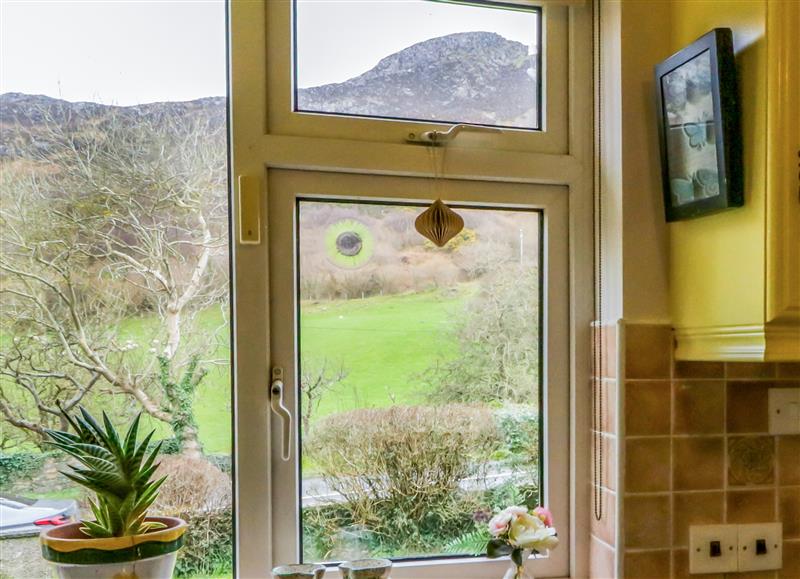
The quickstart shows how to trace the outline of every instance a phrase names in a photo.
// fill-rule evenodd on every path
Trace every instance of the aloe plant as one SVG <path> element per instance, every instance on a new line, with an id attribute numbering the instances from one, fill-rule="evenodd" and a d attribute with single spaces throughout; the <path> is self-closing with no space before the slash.
<path id="1" fill-rule="evenodd" d="M 90 499 L 91 508 L 95 517 L 94 521 L 83 520 L 81 531 L 92 538 L 120 537 L 140 534 L 163 527 L 163 523 L 146 520 L 147 510 L 158 495 L 158 489 L 167 477 L 151 480 L 159 465 L 155 462 L 161 447 L 160 441 L 148 455 L 147 448 L 155 431 L 151 431 L 137 446 L 137 438 L 141 414 L 136 416 L 122 440 L 106 414 L 102 414 L 103 426 L 82 406 L 79 413 L 72 417 L 62 409 L 62 413 L 76 433 L 51 430 L 46 431 L 52 445 L 78 460 L 82 466 L 70 466 L 72 472 L 61 471 L 64 476 L 94 492 L 97 500 Z"/>

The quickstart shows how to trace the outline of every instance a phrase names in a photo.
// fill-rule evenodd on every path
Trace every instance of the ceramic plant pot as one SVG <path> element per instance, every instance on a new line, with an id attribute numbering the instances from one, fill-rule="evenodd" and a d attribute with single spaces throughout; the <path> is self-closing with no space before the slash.
<path id="1" fill-rule="evenodd" d="M 182 547 L 187 524 L 181 519 L 170 517 L 150 517 L 146 520 L 163 522 L 166 528 L 135 536 L 96 539 L 90 538 L 80 531 L 81 522 L 49 528 L 40 534 L 40 539 L 43 557 L 54 564 L 59 579 L 168 579 L 172 577 L 178 550 Z"/>
<path id="2" fill-rule="evenodd" d="M 388 579 L 392 566 L 392 562 L 387 559 L 361 559 L 363 560 L 347 561 L 339 565 L 339 569 L 343 579 Z"/>
<path id="3" fill-rule="evenodd" d="M 324 565 L 314 564 L 294 564 L 292 565 L 284 565 L 276 567 L 272 570 L 272 574 L 275 579 L 323 579 L 326 569 Z"/>

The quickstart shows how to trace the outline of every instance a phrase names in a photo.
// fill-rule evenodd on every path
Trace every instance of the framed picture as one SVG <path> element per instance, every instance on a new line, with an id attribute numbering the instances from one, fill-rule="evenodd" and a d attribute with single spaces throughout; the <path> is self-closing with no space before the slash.
<path id="1" fill-rule="evenodd" d="M 735 64 L 731 29 L 717 27 L 655 67 L 657 93 L 664 202 L 667 222 L 697 217 L 729 208 L 743 206 L 742 145 Z"/>

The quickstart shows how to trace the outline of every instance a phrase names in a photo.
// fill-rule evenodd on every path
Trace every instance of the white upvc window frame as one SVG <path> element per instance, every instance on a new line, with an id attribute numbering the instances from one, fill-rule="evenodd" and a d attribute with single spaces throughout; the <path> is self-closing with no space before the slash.
<path id="1" fill-rule="evenodd" d="M 278 268 L 270 246 L 269 207 L 283 196 L 293 196 L 292 179 L 316 179 L 320 195 L 331 196 L 325 185 L 340 180 L 336 173 L 351 173 L 354 180 L 430 178 L 433 172 L 427 147 L 403 142 L 409 128 L 447 129 L 446 125 L 375 119 L 355 119 L 291 112 L 291 75 L 276 77 L 275 72 L 286 67 L 283 55 L 291 43 L 289 0 L 230 0 L 231 113 L 234 239 L 240 240 L 238 176 L 253 176 L 261 182 L 260 244 L 237 243 L 233 249 L 234 287 L 236 466 L 236 575 L 244 578 L 269 577 L 272 565 L 286 562 L 274 559 L 273 539 L 281 530 L 273 499 L 281 495 L 273 478 L 274 449 L 281 442 L 271 435 L 273 418 L 269 411 L 270 368 L 280 354 L 270 350 L 277 323 L 270 318 L 271 280 Z M 591 5 L 584 1 L 547 0 L 535 3 L 543 7 L 546 87 L 543 131 L 505 131 L 501 134 L 462 135 L 448 148 L 444 170 L 447 186 L 470 190 L 503 190 L 516 184 L 530 193 L 528 205 L 547 204 L 537 197 L 546 189 L 563 201 L 566 227 L 562 237 L 566 248 L 565 287 L 553 299 L 563 304 L 565 332 L 547 330 L 551 336 L 562 335 L 562 344 L 546 354 L 549 363 L 555 358 L 565 374 L 562 388 L 567 389 L 558 418 L 565 432 L 547 440 L 569 450 L 562 467 L 567 480 L 550 478 L 546 484 L 548 503 L 560 492 L 566 510 L 556 513 L 564 542 L 543 567 L 536 566 L 536 576 L 585 576 L 588 559 L 589 486 L 588 429 L 577 425 L 588 423 L 589 329 L 591 318 L 591 289 L 592 119 Z M 506 562 L 446 559 L 434 562 L 399 564 L 394 577 L 496 577 Z M 564 75 L 563 94 L 553 93 L 556 75 Z M 484 195 L 473 202 L 490 206 L 493 201 Z M 561 40 L 554 41 L 553 23 L 557 21 Z M 288 109 L 279 104 L 285 89 Z"/>
<path id="2" fill-rule="evenodd" d="M 436 182 L 436 190 L 454 206 L 463 206 L 533 209 L 542 211 L 543 240 L 541 269 L 543 328 L 542 392 L 543 452 L 539 462 L 544 474 L 543 502 L 566 523 L 558 529 L 566 548 L 554 550 L 546 557 L 529 562 L 528 566 L 537 577 L 559 576 L 567 573 L 569 536 L 568 514 L 569 455 L 563 442 L 569 438 L 569 357 L 568 304 L 564 296 L 568 291 L 567 226 L 568 217 L 566 188 L 561 186 L 449 180 Z M 296 205 L 298 199 L 416 202 L 430 202 L 424 197 L 435 187 L 429 178 L 384 176 L 277 169 L 268 173 L 268 239 L 271 276 L 269 286 L 271 315 L 270 350 L 272 366 L 284 368 L 284 402 L 294 416 L 298 415 L 296 363 L 300 356 L 298 351 L 297 266 L 296 242 L 297 238 Z M 272 535 L 273 556 L 281 563 L 299 560 L 299 497 L 298 464 L 300 457 L 296 425 L 292 438 L 291 461 L 282 460 L 282 422 L 276 419 L 272 424 L 270 438 L 278 442 L 271 447 L 271 458 L 273 487 L 271 499 L 274 527 L 281 531 Z M 509 562 L 468 557 L 461 559 L 426 559 L 397 563 L 392 575 L 396 579 L 432 577 L 441 578 L 443 564 L 451 577 L 468 578 L 501 575 Z"/>
<path id="3" fill-rule="evenodd" d="M 291 23 L 293 17 L 292 2 L 280 0 L 267 3 L 267 50 L 271 65 L 267 72 L 268 115 L 271 132 L 287 135 L 336 138 L 384 142 L 402 142 L 408 133 L 447 128 L 448 124 L 390 119 L 366 118 L 355 116 L 300 112 L 293 111 L 294 42 Z M 540 129 L 505 129 L 491 140 L 492 146 L 511 151 L 534 151 L 552 154 L 567 153 L 567 100 L 562 97 L 568 90 L 568 68 L 569 48 L 566 40 L 569 36 L 569 10 L 565 5 L 534 2 L 498 0 L 497 5 L 539 6 L 542 20 L 541 57 L 542 67 L 538 76 L 542 85 L 540 106 L 542 110 Z M 476 135 L 472 140 L 474 146 L 485 147 L 487 141 Z M 397 0 L 369 0 L 373 2 L 394 2 Z M 483 4 L 491 4 L 491 0 L 482 0 Z"/>

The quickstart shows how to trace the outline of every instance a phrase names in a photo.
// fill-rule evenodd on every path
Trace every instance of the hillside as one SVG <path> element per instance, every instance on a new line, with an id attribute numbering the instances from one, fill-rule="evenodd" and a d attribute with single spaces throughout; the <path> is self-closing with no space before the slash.
<path id="1" fill-rule="evenodd" d="M 340 113 L 516 126 L 532 126 L 536 117 L 535 96 L 538 58 L 528 54 L 528 47 L 521 43 L 507 40 L 498 34 L 485 32 L 470 32 L 447 35 L 418 43 L 383 59 L 373 69 L 344 82 L 297 90 L 299 110 Z M 102 123 L 110 117 L 133 123 L 144 118 L 174 123 L 189 117 L 206 117 L 213 127 L 224 123 L 226 118 L 226 97 L 212 97 L 183 102 L 161 102 L 130 106 L 107 105 L 93 102 L 71 102 L 46 96 L 17 93 L 0 94 L 0 158 L 13 158 L 20 155 L 27 139 L 33 139 L 38 148 L 47 148 L 46 121 L 71 128 L 102 127 Z"/>
<path id="2" fill-rule="evenodd" d="M 528 47 L 519 42 L 510 41 L 495 33 L 483 32 L 467 32 L 447 35 L 421 42 L 382 59 L 373 69 L 344 82 L 297 90 L 297 102 L 299 110 L 333 112 L 376 116 L 399 117 L 530 127 L 536 116 L 535 100 L 538 57 L 528 54 Z"/>

